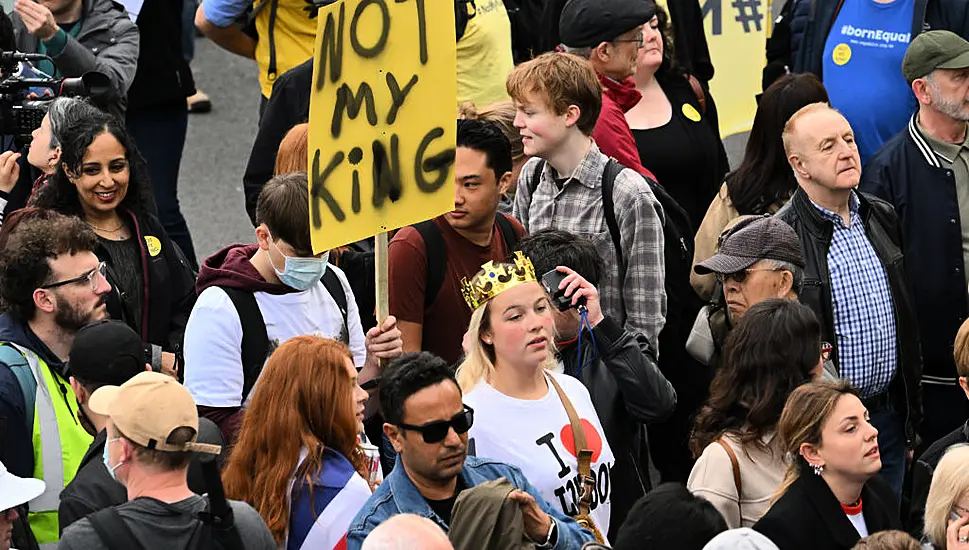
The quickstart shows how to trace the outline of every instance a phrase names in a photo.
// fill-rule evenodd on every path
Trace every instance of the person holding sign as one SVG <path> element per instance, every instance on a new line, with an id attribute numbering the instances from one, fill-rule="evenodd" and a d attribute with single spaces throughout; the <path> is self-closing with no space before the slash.
<path id="1" fill-rule="evenodd" d="M 402 353 L 401 337 L 394 318 L 390 317 L 364 335 L 352 290 L 343 272 L 325 261 L 325 253 L 314 255 L 310 242 L 308 186 L 305 172 L 274 177 L 263 189 L 257 207 L 256 245 L 230 245 L 204 261 L 197 283 L 199 299 L 188 321 L 185 345 L 185 384 L 200 407 L 201 414 L 219 424 L 227 442 L 233 442 L 240 423 L 242 410 L 272 349 L 295 336 L 314 335 L 332 338 L 348 345 L 363 382 L 374 378 L 379 370 L 379 360 L 394 358 Z"/>
<path id="2" fill-rule="evenodd" d="M 389 244 L 389 295 L 390 313 L 399 319 L 406 351 L 429 351 L 453 364 L 460 359 L 462 336 L 472 318 L 461 296 L 460 279 L 473 275 L 488 260 L 504 260 L 514 249 L 525 230 L 513 217 L 497 213 L 499 202 L 511 182 L 512 160 L 509 142 L 497 125 L 483 121 L 458 120 L 454 201 L 454 211 L 400 230 Z"/>
<path id="3" fill-rule="evenodd" d="M 540 157 L 529 160 L 522 169 L 513 212 L 529 233 L 549 228 L 564 230 L 592 240 L 606 265 L 599 289 L 604 313 L 615 319 L 631 332 L 644 334 L 656 349 L 666 316 L 665 265 L 662 208 L 645 179 L 634 170 L 623 167 L 602 153 L 592 138 L 602 103 L 600 82 L 594 70 L 582 59 L 569 54 L 547 53 L 516 68 L 509 77 L 506 85 L 518 109 L 515 124 L 523 135 L 525 154 Z M 612 192 L 605 192 L 610 183 Z"/>

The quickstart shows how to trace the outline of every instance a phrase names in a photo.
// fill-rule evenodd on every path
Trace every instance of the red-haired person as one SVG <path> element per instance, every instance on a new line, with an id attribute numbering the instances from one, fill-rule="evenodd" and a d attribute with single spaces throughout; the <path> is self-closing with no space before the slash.
<path id="1" fill-rule="evenodd" d="M 349 348 L 336 341 L 315 336 L 300 336 L 287 341 L 272 354 L 263 371 L 244 416 L 240 432 L 223 477 L 227 495 L 249 503 L 260 513 L 280 547 L 289 550 L 335 547 L 345 536 L 351 521 L 372 494 L 366 478 L 368 471 L 367 460 L 356 439 L 361 430 L 367 393 L 357 385 L 357 373 Z"/>

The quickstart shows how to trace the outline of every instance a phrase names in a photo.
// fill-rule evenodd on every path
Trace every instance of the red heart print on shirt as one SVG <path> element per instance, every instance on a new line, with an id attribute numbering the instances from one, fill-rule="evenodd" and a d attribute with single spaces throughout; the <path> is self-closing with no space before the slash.
<path id="1" fill-rule="evenodd" d="M 581 419 L 581 423 L 589 449 L 593 451 L 592 462 L 597 462 L 602 450 L 602 438 L 593 425 L 585 419 Z M 560 438 L 567 451 L 575 457 L 577 457 L 577 452 L 570 423 L 566 424 L 560 431 Z"/>

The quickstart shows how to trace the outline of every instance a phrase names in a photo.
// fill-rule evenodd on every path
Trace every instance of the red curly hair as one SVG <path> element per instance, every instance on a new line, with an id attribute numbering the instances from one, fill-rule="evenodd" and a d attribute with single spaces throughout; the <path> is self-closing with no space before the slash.
<path id="1" fill-rule="evenodd" d="M 288 340 L 273 353 L 262 372 L 245 413 L 237 442 L 231 452 L 223 477 L 226 494 L 229 498 L 245 501 L 258 511 L 279 544 L 284 540 L 290 520 L 287 491 L 302 450 L 307 448 L 310 452 L 295 475 L 304 478 L 312 489 L 312 481 L 322 470 L 322 448 L 327 447 L 346 457 L 361 475 L 366 476 L 367 471 L 365 458 L 358 445 L 355 403 L 352 396 L 353 386 L 345 365 L 353 357 L 345 345 L 332 340 L 314 336 L 302 336 Z"/>

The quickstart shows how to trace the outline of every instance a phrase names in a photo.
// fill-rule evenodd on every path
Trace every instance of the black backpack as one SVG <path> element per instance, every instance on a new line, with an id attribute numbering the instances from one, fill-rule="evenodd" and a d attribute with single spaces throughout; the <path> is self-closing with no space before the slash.
<path id="1" fill-rule="evenodd" d="M 242 394 L 242 401 L 245 401 L 259 376 L 266 360 L 272 349 L 263 317 L 257 303 L 253 292 L 227 287 L 220 287 L 226 293 L 233 304 L 239 316 L 243 331 L 241 350 L 244 378 Z M 348 300 L 344 289 L 334 270 L 328 268 L 320 281 L 336 303 L 342 315 L 345 334 L 349 334 L 348 323 Z"/>
<path id="2" fill-rule="evenodd" d="M 689 281 L 692 265 L 694 246 L 693 242 L 694 230 L 686 212 L 658 182 L 644 175 L 646 181 L 665 213 L 664 225 L 665 287 L 667 298 L 667 319 L 659 339 L 660 350 L 682 349 L 696 316 L 703 304 L 694 291 Z M 613 158 L 609 158 L 602 176 L 602 196 L 604 217 L 615 249 L 622 278 L 627 267 L 622 250 L 618 223 L 615 215 L 614 196 L 615 179 L 625 167 Z M 530 196 L 534 196 L 547 161 L 541 158 L 529 183 Z M 671 355 L 667 352 L 664 357 Z"/>
<path id="3" fill-rule="evenodd" d="M 441 232 L 432 219 L 413 225 L 423 239 L 426 251 L 427 275 L 425 290 L 425 310 L 433 304 L 445 279 L 447 259 L 445 243 Z M 509 218 L 505 214 L 497 213 L 495 221 L 509 252 L 516 251 L 519 239 Z"/>
<path id="4" fill-rule="evenodd" d="M 207 506 L 204 511 L 191 514 L 197 521 L 195 529 L 185 549 L 172 549 L 167 541 L 156 541 L 149 550 L 159 550 L 163 547 L 167 550 L 243 550 L 244 546 L 234 520 L 234 514 L 230 504 L 225 496 L 217 460 L 212 456 L 199 457 L 209 494 L 205 497 Z M 115 507 L 108 507 L 86 516 L 102 542 L 109 550 L 147 550 L 135 536 L 126 522 Z M 175 510 L 166 504 L 161 503 L 180 514 L 187 515 L 185 511 Z"/>

